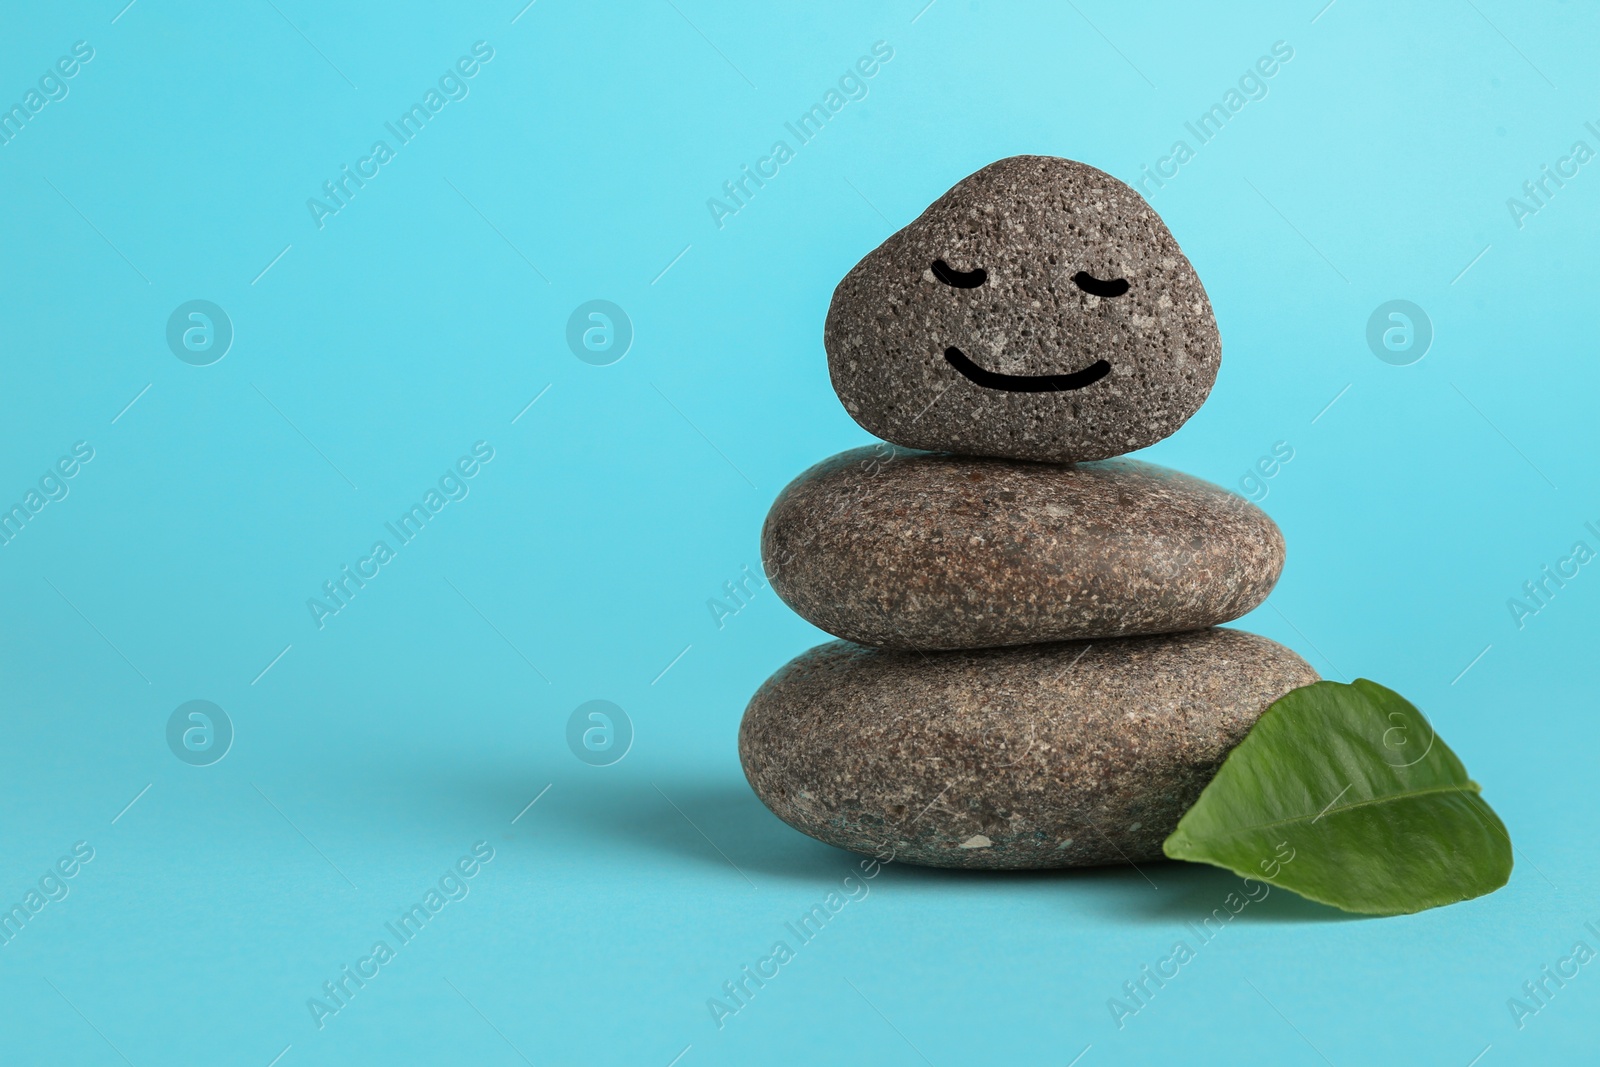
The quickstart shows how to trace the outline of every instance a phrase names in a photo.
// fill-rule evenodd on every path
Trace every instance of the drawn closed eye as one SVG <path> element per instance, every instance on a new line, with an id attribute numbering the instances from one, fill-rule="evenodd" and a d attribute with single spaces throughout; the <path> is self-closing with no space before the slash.
<path id="1" fill-rule="evenodd" d="M 1107 280 L 1098 279 L 1083 270 L 1073 275 L 1072 280 L 1077 287 L 1088 294 L 1104 298 L 1114 298 L 1125 294 L 1130 288 L 1128 281 L 1122 278 Z"/>
<path id="2" fill-rule="evenodd" d="M 937 259 L 931 263 L 932 271 L 938 280 L 951 287 L 968 289 L 980 287 L 987 279 L 987 271 L 980 267 L 970 271 L 959 271 L 952 268 L 943 259 Z"/>

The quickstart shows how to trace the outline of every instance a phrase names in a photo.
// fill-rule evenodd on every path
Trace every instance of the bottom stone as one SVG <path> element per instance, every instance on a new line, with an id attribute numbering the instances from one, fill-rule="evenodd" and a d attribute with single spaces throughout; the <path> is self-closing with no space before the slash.
<path id="1" fill-rule="evenodd" d="M 1285 693 L 1319 678 L 1298 655 L 1266 638 L 1236 630 L 1212 629 L 1177 634 L 960 652 L 923 653 L 872 649 L 839 640 L 817 647 L 792 660 L 761 687 L 745 712 L 738 741 L 744 773 L 758 796 L 778 817 L 801 832 L 838 847 L 920 865 L 982 869 L 1037 869 L 1137 862 L 1162 858 L 1161 843 L 1265 709 Z"/>

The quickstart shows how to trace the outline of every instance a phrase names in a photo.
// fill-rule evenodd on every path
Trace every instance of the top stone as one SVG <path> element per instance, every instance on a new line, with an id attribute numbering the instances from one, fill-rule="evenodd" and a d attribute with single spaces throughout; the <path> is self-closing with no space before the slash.
<path id="1" fill-rule="evenodd" d="M 1129 186 L 1091 166 L 1054 156 L 1012 156 L 966 177 L 852 268 L 834 292 L 824 329 L 832 383 L 851 416 L 869 432 L 908 448 L 1050 462 L 1105 459 L 1148 446 L 1174 433 L 1203 403 L 1220 368 L 1220 340 L 1209 300 L 1191 264 L 1155 211 Z"/>

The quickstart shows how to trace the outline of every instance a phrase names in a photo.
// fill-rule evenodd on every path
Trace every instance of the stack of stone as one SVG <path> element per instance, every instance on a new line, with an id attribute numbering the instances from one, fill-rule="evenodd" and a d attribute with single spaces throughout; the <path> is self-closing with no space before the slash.
<path id="1" fill-rule="evenodd" d="M 764 804 L 791 826 L 832 845 L 924 865 L 993 869 L 1085 866 L 1160 858 L 1162 842 L 1235 746 L 1277 697 L 1318 677 L 1298 655 L 1260 636 L 1213 626 L 1239 617 L 1264 601 L 1283 567 L 1284 543 L 1276 524 L 1248 501 L 1189 475 L 1118 457 L 1173 434 L 1204 402 L 1220 366 L 1220 337 L 1201 281 L 1160 218 L 1131 188 L 1097 169 L 1065 159 L 1022 155 L 973 173 L 853 267 L 835 291 L 824 331 L 832 382 L 850 415 L 888 443 L 842 453 L 806 471 L 782 492 L 765 522 L 762 555 L 776 591 L 798 614 L 842 639 L 810 650 L 780 669 L 752 699 L 739 731 L 745 775 Z"/>

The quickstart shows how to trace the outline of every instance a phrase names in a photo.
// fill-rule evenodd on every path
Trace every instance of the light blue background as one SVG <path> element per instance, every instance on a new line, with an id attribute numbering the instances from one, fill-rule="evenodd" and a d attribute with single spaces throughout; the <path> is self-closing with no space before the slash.
<path id="1" fill-rule="evenodd" d="M 1446 1064 L 1543 1063 L 1593 1050 L 1600 972 L 1587 967 L 1519 1032 L 1505 1002 L 1600 920 L 1594 780 L 1597 574 L 1586 568 L 1519 631 L 1505 603 L 1597 521 L 1594 337 L 1600 163 L 1591 163 L 1519 230 L 1505 204 L 1600 119 L 1593 48 L 1600 17 L 1581 3 L 1472 2 L 1185 5 L 935 3 L 754 5 L 708 0 L 426 4 L 100 0 L 6 7 L 0 37 L 0 100 L 9 106 L 80 39 L 95 57 L 1 152 L 0 501 L 9 506 L 80 439 L 96 456 L 0 555 L 0 903 L 10 905 L 79 840 L 96 856 L 0 953 L 0 1061 L 79 1064 L 618 1063 L 878 1062 Z M 719 631 L 706 602 L 757 560 L 760 521 L 779 488 L 815 460 L 867 441 L 830 392 L 820 335 L 831 287 L 852 263 L 964 174 L 1014 152 L 1066 154 L 1132 181 L 1279 39 L 1295 57 L 1153 200 L 1206 281 L 1226 353 L 1211 400 L 1148 458 L 1232 486 L 1279 440 L 1295 449 L 1262 503 L 1287 534 L 1290 561 L 1272 601 L 1239 624 L 1286 642 L 1329 677 L 1383 680 L 1427 710 L 1513 831 L 1519 858 L 1510 886 L 1490 897 L 1408 918 L 1356 921 L 1277 893 L 1246 912 L 1120 1031 L 1105 1002 L 1238 884 L 1224 872 L 1184 865 L 1001 877 L 890 867 L 719 1031 L 705 1005 L 854 867 L 855 858 L 799 836 L 765 812 L 742 781 L 734 740 L 745 700 L 785 660 L 824 638 L 763 589 Z M 479 439 L 494 462 L 321 631 L 305 604 Z M 853 103 L 719 231 L 705 204 L 879 39 L 895 52 Z M 479 39 L 495 57 L 320 231 L 305 204 Z M 496 858 L 322 1030 L 305 1006 L 479 840 Z M 566 349 L 567 314 L 593 297 L 620 303 L 637 331 L 626 359 L 595 368 Z M 226 708 L 238 735 L 221 763 L 188 767 L 165 747 L 166 718 L 191 698 Z M 1367 315 L 1395 297 L 1426 308 L 1437 336 L 1421 363 L 1390 367 L 1365 347 Z M 597 769 L 567 750 L 566 717 L 587 699 L 616 701 L 637 730 L 626 759 Z M 224 306 L 237 334 L 226 359 L 194 368 L 166 349 L 166 317 L 191 298 Z"/>

